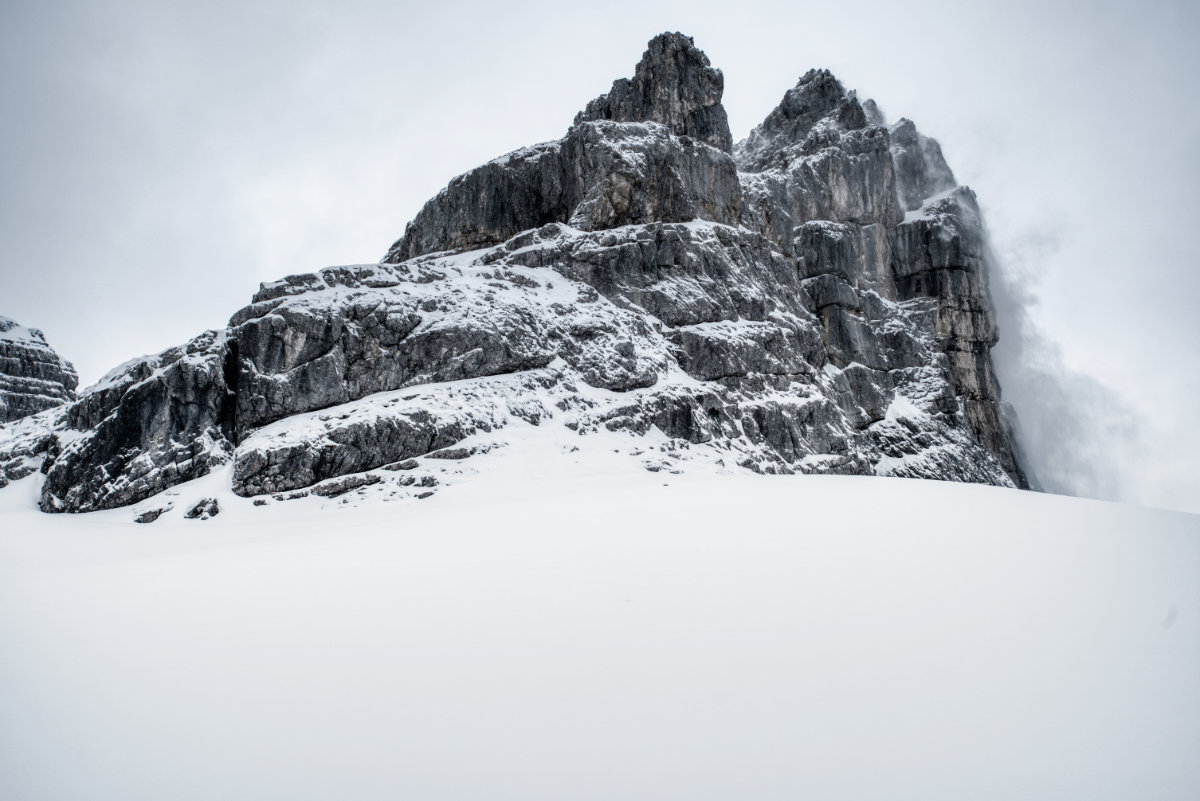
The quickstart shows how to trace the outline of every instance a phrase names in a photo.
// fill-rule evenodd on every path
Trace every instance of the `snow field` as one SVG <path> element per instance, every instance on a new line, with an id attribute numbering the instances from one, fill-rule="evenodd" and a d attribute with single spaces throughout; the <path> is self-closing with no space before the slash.
<path id="1" fill-rule="evenodd" d="M 0 493 L 0 797 L 7 799 L 417 798 L 426 799 L 731 799 L 1192 799 L 1200 785 L 1200 517 L 981 486 L 880 478 L 634 473 L 621 453 L 607 460 L 539 449 L 533 436 L 527 448 L 481 455 L 487 480 L 469 477 L 425 500 L 347 506 L 311 498 L 259 508 L 225 493 L 219 517 L 185 521 L 177 509 L 152 525 L 133 525 L 127 509 L 73 517 L 32 512 L 33 477 Z M 227 478 L 217 475 L 194 492 L 218 491 Z"/>

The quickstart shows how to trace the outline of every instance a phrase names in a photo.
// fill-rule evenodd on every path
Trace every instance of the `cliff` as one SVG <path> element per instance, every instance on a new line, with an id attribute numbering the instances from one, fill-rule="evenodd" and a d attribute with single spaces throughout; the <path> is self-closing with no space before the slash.
<path id="1" fill-rule="evenodd" d="M 696 459 L 763 472 L 876 474 L 1025 486 L 989 354 L 998 337 L 987 283 L 992 260 L 975 195 L 957 184 L 937 145 L 904 119 L 889 125 L 873 102 L 862 103 L 826 71 L 809 71 L 744 142 L 733 144 L 722 102 L 723 78 L 687 36 L 667 33 L 653 39 L 633 75 L 586 105 L 562 139 L 518 150 L 457 177 L 422 209 L 378 264 L 335 267 L 266 284 L 226 326 L 153 358 L 124 364 L 68 406 L 17 429 L 0 429 L 0 470 L 45 472 L 40 505 L 47 511 L 84 511 L 132 504 L 231 461 L 234 492 L 244 496 L 343 492 L 383 482 L 413 487 L 400 466 L 485 434 L 496 448 L 528 426 L 560 426 L 580 437 L 600 430 L 625 432 L 648 469 L 684 469 Z"/>
<path id="2" fill-rule="evenodd" d="M 63 404 L 74 399 L 78 380 L 74 367 L 62 358 L 51 348 L 40 330 L 22 326 L 12 319 L 0 315 L 0 423 L 10 422 Z"/>

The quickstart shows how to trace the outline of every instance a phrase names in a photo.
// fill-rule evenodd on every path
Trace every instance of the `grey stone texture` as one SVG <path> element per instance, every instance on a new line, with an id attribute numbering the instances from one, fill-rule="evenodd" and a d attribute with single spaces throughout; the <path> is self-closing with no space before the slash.
<path id="1" fill-rule="evenodd" d="M 41 504 L 44 511 L 87 511 L 129 505 L 182 482 L 208 474 L 212 467 L 226 461 L 233 449 L 233 430 L 235 357 L 224 332 L 208 331 L 181 347 L 170 349 L 155 357 L 136 360 L 116 369 L 59 414 L 63 430 L 42 467 L 45 476 Z M 5 447 L 0 443 L 0 463 Z"/>
<path id="2" fill-rule="evenodd" d="M 706 55 L 695 46 L 692 38 L 679 33 L 664 33 L 652 39 L 632 78 L 615 80 L 610 92 L 591 101 L 576 117 L 576 123 L 594 120 L 611 120 L 619 122 L 656 122 L 665 126 L 676 136 L 694 138 L 728 153 L 733 146 L 726 111 L 721 104 L 725 81 L 720 70 L 712 68 Z"/>
<path id="3" fill-rule="evenodd" d="M 40 330 L 22 326 L 10 318 L 0 315 L 0 423 L 10 422 L 61 405 L 74 399 L 78 380 L 74 367 L 62 358 L 51 348 Z"/>
<path id="4" fill-rule="evenodd" d="M 653 40 L 633 76 L 587 106 L 561 140 L 516 151 L 454 179 L 414 219 L 380 264 L 335 267 L 266 284 L 223 330 L 205 333 L 183 347 L 124 365 L 70 404 L 0 429 L 0 483 L 43 470 L 43 510 L 82 511 L 128 505 L 232 461 L 233 489 L 244 496 L 311 491 L 329 498 L 376 481 L 375 469 L 409 469 L 429 453 L 471 453 L 461 440 L 518 425 L 562 425 L 582 436 L 602 431 L 662 432 L 674 446 L 760 472 L 878 474 L 1026 486 L 989 353 L 999 336 L 987 284 L 994 261 L 974 194 L 956 185 L 939 147 L 905 119 L 889 126 L 874 102 L 862 103 L 826 71 L 809 71 L 747 139 L 733 147 L 720 99 L 724 81 L 688 37 L 667 33 Z"/>

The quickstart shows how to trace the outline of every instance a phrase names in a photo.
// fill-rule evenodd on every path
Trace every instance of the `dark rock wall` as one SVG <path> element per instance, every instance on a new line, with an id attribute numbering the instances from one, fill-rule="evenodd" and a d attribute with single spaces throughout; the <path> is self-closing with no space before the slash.
<path id="1" fill-rule="evenodd" d="M 396 263 L 428 253 L 469 250 L 501 243 L 522 231 L 555 222 L 567 223 L 582 230 L 597 230 L 656 221 L 675 222 L 700 218 L 737 225 L 741 208 L 741 189 L 734 160 L 727 154 L 691 138 L 673 136 L 665 126 L 651 123 L 581 122 L 572 127 L 564 139 L 516 152 L 459 176 L 425 206 L 385 256 L 384 263 Z"/>
<path id="2" fill-rule="evenodd" d="M 134 362 L 65 409 L 66 430 L 79 433 L 63 437 L 60 449 L 44 466 L 46 475 L 41 504 L 45 511 L 84 511 L 128 505 L 184 481 L 206 475 L 214 465 L 224 462 L 233 449 L 233 403 L 235 395 L 230 386 L 232 352 L 228 349 L 224 332 L 207 332 L 181 348 L 173 348 L 154 358 Z"/>
<path id="3" fill-rule="evenodd" d="M 918 320 L 924 317 L 966 423 L 1019 487 L 1028 485 L 1017 459 L 989 353 L 999 336 L 987 283 L 991 262 L 984 225 L 973 192 L 957 185 L 937 142 L 919 133 L 911 120 L 902 119 L 889 127 L 874 102 L 862 104 L 826 71 L 807 72 L 763 123 L 734 151 L 746 188 L 743 224 L 757 228 L 785 253 L 793 254 L 821 311 L 831 360 L 840 364 L 850 361 L 881 371 L 913 361 L 914 353 L 906 344 L 871 336 L 861 324 L 869 295 L 883 303 L 903 303 Z"/>
<path id="4" fill-rule="evenodd" d="M 590 102 L 576 118 L 576 123 L 594 120 L 611 120 L 619 122 L 655 122 L 664 125 L 675 135 L 691 137 L 728 153 L 732 147 L 732 139 L 725 110 L 721 103 L 725 83 L 721 71 L 711 67 L 708 57 L 694 46 L 693 38 L 677 33 L 664 33 L 652 39 L 632 78 L 616 80 L 610 92 Z"/>
<path id="5" fill-rule="evenodd" d="M 78 382 L 76 371 L 70 363 L 64 360 L 49 346 L 41 330 L 25 328 L 12 319 L 0 316 L 0 423 L 10 422 L 60 405 L 73 399 Z"/>

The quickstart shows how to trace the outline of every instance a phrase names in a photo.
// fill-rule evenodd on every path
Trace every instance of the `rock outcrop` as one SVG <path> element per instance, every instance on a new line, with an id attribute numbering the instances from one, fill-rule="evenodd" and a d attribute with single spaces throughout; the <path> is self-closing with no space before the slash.
<path id="1" fill-rule="evenodd" d="M 731 150 L 733 142 L 726 113 L 721 103 L 725 81 L 720 70 L 712 68 L 706 55 L 694 46 L 693 40 L 680 34 L 663 34 L 652 40 L 632 79 L 617 79 L 608 94 L 592 100 L 576 118 L 575 123 L 597 120 L 610 120 L 618 122 L 652 122 L 664 125 L 673 135 L 691 137 L 726 152 Z"/>
<path id="2" fill-rule="evenodd" d="M 731 155 L 689 137 L 675 136 L 665 125 L 649 122 L 579 121 L 562 140 L 513 152 L 453 179 L 450 185 L 424 206 L 383 260 L 395 264 L 427 253 L 476 249 L 501 243 L 523 231 L 559 221 L 585 231 L 656 222 L 680 222 L 703 218 L 737 226 L 742 202 L 737 167 Z"/>
<path id="3" fill-rule="evenodd" d="M 42 505 L 46 511 L 85 511 L 129 504 L 230 462 L 234 492 L 244 495 L 316 491 L 327 497 L 379 483 L 432 452 L 471 454 L 459 441 L 530 426 L 558 425 L 580 436 L 609 432 L 654 436 L 697 457 L 767 473 L 822 472 L 908 476 L 1025 486 L 989 355 L 998 335 L 987 284 L 992 261 L 974 194 L 956 185 L 937 145 L 904 119 L 889 127 L 873 102 L 862 103 L 826 71 L 809 71 L 747 140 L 733 147 L 721 99 L 724 80 L 687 36 L 667 34 L 654 38 L 633 76 L 587 106 L 561 140 L 516 151 L 456 178 L 423 208 L 379 264 L 331 268 L 266 284 L 226 326 L 158 356 L 123 365 L 71 404 L 0 430 L 0 471 L 12 478 L 42 469 Z"/>
<path id="4" fill-rule="evenodd" d="M 208 331 L 183 346 L 167 350 L 158 356 L 135 360 L 109 373 L 63 410 L 59 418 L 67 435 L 58 435 L 42 468 L 45 475 L 41 504 L 44 511 L 84 511 L 128 505 L 187 480 L 206 475 L 213 466 L 223 463 L 233 449 L 234 375 L 237 364 L 224 332 Z"/>
<path id="5" fill-rule="evenodd" d="M 0 315 L 0 423 L 10 422 L 61 405 L 74 399 L 78 380 L 74 367 L 62 358 L 51 348 L 40 330 L 22 326 L 12 319 Z"/>

